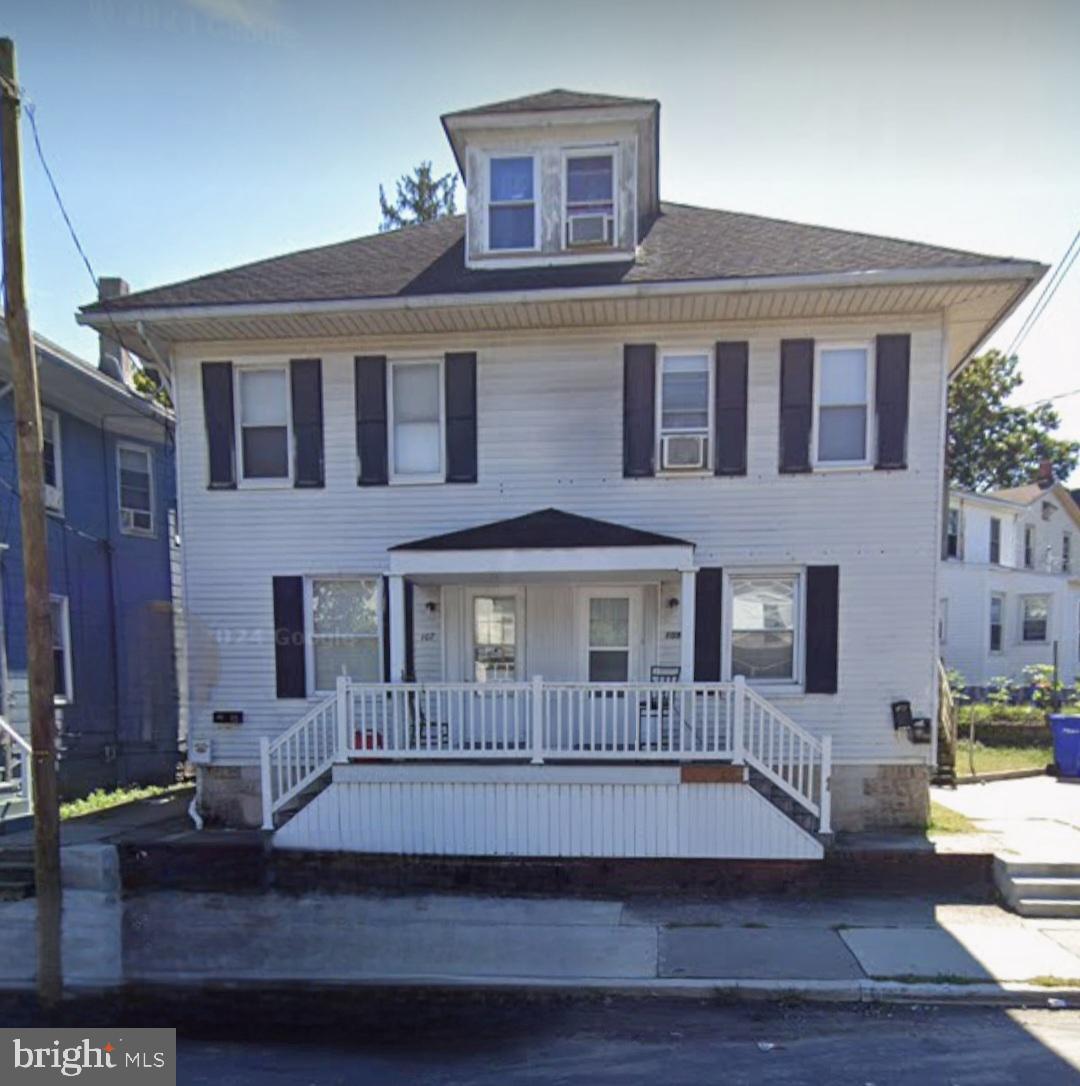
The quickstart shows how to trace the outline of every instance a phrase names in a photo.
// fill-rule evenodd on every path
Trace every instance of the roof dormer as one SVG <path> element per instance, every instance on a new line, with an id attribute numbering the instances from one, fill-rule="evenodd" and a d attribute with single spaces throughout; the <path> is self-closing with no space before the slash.
<path id="1" fill-rule="evenodd" d="M 466 265 L 473 268 L 497 268 L 633 260 L 639 240 L 658 211 L 658 139 L 659 105 L 657 101 L 556 90 L 448 114 L 442 120 L 466 186 Z"/>

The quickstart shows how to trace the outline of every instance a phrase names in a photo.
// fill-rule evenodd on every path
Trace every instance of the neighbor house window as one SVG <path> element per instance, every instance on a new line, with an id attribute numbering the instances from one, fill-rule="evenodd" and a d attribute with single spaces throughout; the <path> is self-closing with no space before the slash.
<path id="1" fill-rule="evenodd" d="M 956 558 L 960 557 L 961 523 L 961 512 L 959 508 L 949 508 L 948 513 L 946 543 L 946 557 Z"/>
<path id="2" fill-rule="evenodd" d="M 938 640 L 941 645 L 947 643 L 948 625 L 948 599 L 939 599 L 938 624 Z"/>
<path id="3" fill-rule="evenodd" d="M 50 608 L 54 678 L 54 700 L 60 703 L 70 703 L 73 699 L 73 691 L 70 620 L 68 598 L 61 595 L 52 595 L 50 599 Z"/>
<path id="4" fill-rule="evenodd" d="M 243 480 L 287 480 L 289 476 L 289 416 L 290 418 L 288 370 L 283 367 L 237 367 L 240 437 L 240 452 Z"/>
<path id="5" fill-rule="evenodd" d="M 1023 536 L 1023 560 L 1025 568 L 1034 569 L 1034 558 L 1035 542 L 1033 525 L 1025 525 Z"/>
<path id="6" fill-rule="evenodd" d="M 1072 546 L 1071 542 L 1072 538 L 1071 533 L 1065 533 L 1062 538 L 1061 567 L 1063 572 L 1071 572 L 1072 566 L 1072 558 L 1071 554 Z"/>
<path id="7" fill-rule="evenodd" d="M 518 623 L 517 618 L 518 594 L 503 595 L 477 595 L 473 597 L 473 632 L 474 678 L 476 682 L 509 681 L 517 678 L 518 660 Z"/>
<path id="8" fill-rule="evenodd" d="M 1046 642 L 1048 637 L 1049 596 L 1029 596 L 1022 599 L 1022 611 L 1021 640 L 1026 643 L 1033 643 Z"/>
<path id="9" fill-rule="evenodd" d="M 733 575 L 730 579 L 731 599 L 730 671 L 732 676 L 742 675 L 751 680 L 782 682 L 791 682 L 797 679 L 797 645 L 798 577 L 794 575 L 764 575 Z"/>
<path id="10" fill-rule="evenodd" d="M 309 641 L 315 692 L 328 692 L 334 690 L 338 676 L 344 674 L 359 682 L 378 682 L 382 678 L 380 624 L 380 607 L 381 585 L 378 579 L 340 578 L 313 578 L 309 583 Z"/>
<path id="11" fill-rule="evenodd" d="M 566 232 L 568 245 L 611 244 L 613 240 L 614 192 L 614 155 L 610 153 L 574 153 L 566 158 Z"/>
<path id="12" fill-rule="evenodd" d="M 63 512 L 63 486 L 60 426 L 58 415 L 51 411 L 42 411 L 44 499 L 47 510 Z"/>
<path id="13" fill-rule="evenodd" d="M 663 469 L 707 469 L 711 453 L 709 438 L 711 426 L 711 356 L 707 353 L 663 354 L 660 369 L 659 415 L 660 463 Z"/>
<path id="14" fill-rule="evenodd" d="M 534 160 L 532 156 L 510 156 L 506 157 L 492 157 L 489 162 L 488 245 L 491 250 L 531 250 L 536 246 L 536 208 L 534 188 Z"/>
<path id="15" fill-rule="evenodd" d="M 1004 637 L 1005 600 L 1003 595 L 995 594 L 990 596 L 989 625 L 989 643 L 990 651 L 994 653 L 1002 652 Z"/>
<path id="16" fill-rule="evenodd" d="M 816 463 L 824 465 L 865 464 L 869 458 L 870 348 L 864 345 L 821 346 L 818 353 L 817 379 Z"/>
<path id="17" fill-rule="evenodd" d="M 989 561 L 993 564 L 1000 564 L 1001 556 L 1001 519 L 996 517 L 991 517 L 989 524 L 990 535 L 989 540 Z"/>
<path id="18" fill-rule="evenodd" d="M 117 446 L 117 477 L 120 526 L 121 531 L 129 534 L 154 535 L 152 458 L 150 450 L 141 446 L 121 444 Z"/>
<path id="19" fill-rule="evenodd" d="M 438 361 L 392 363 L 390 369 L 391 439 L 391 478 L 397 481 L 430 481 L 442 479 L 443 416 L 442 367 Z"/>

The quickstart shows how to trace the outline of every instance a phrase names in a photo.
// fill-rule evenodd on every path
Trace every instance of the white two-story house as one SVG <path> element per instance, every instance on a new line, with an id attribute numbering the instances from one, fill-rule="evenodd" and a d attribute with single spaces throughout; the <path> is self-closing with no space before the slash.
<path id="1" fill-rule="evenodd" d="M 1072 685 L 1080 675 L 1080 509 L 1071 493 L 1048 474 L 1030 485 L 982 494 L 953 490 L 950 497 L 939 603 L 939 636 L 942 658 L 977 692 L 985 692 L 1001 677 L 1023 686 L 1029 682 L 1023 670 L 1030 665 L 1057 665 L 1060 681 Z"/>
<path id="2" fill-rule="evenodd" d="M 82 322 L 118 329 L 134 349 L 170 370 L 176 398 L 192 740 L 204 816 L 273 828 L 276 847 L 376 852 L 548 856 L 820 858 L 823 832 L 922 821 L 933 747 L 894 723 L 893 702 L 908 701 L 915 716 L 934 716 L 945 393 L 949 377 L 1046 270 L 1035 263 L 660 201 L 658 102 L 555 90 L 442 117 L 467 189 L 467 214 L 262 261 L 84 308 Z"/>

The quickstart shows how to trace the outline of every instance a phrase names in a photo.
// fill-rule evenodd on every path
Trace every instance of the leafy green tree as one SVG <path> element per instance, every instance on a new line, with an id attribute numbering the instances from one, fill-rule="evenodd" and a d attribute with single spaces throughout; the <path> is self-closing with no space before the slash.
<path id="1" fill-rule="evenodd" d="M 173 404 L 166 388 L 160 381 L 160 377 L 156 370 L 149 371 L 141 366 L 137 365 L 133 369 L 131 376 L 135 390 L 151 398 L 166 408 L 173 409 Z"/>
<path id="2" fill-rule="evenodd" d="M 1017 356 L 1007 357 L 999 351 L 993 350 L 974 358 L 957 379 L 952 382 L 949 392 L 947 453 L 951 481 L 955 486 L 976 491 L 1020 486 L 1035 480 L 1042 459 L 1051 461 L 1057 478 L 1065 479 L 1080 463 L 1080 443 L 1052 436 L 1060 426 L 1060 416 L 1048 402 L 1029 408 L 1009 405 L 1005 401 L 1022 383 Z"/>
<path id="3" fill-rule="evenodd" d="M 438 178 L 433 178 L 431 161 L 422 161 L 411 174 L 404 175 L 396 182 L 396 198 L 392 203 L 387 199 L 383 186 L 379 186 L 379 200 L 382 217 L 380 233 L 419 223 L 430 222 L 456 213 L 455 193 L 457 181 L 455 174 L 448 173 Z"/>

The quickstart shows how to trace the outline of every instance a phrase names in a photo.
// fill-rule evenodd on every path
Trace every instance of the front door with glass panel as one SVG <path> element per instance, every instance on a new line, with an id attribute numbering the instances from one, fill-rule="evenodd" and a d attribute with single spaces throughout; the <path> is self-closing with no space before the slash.
<path id="1" fill-rule="evenodd" d="M 582 665 L 583 677 L 591 682 L 625 682 L 640 679 L 641 591 L 635 588 L 585 589 L 579 602 L 579 628 L 583 654 Z"/>
<path id="2" fill-rule="evenodd" d="M 470 641 L 471 653 L 470 670 L 472 679 L 477 682 L 513 681 L 523 677 L 522 647 L 523 593 L 512 588 L 492 591 L 477 590 L 470 593 Z"/>

